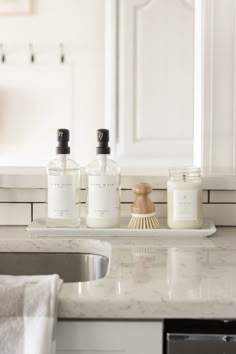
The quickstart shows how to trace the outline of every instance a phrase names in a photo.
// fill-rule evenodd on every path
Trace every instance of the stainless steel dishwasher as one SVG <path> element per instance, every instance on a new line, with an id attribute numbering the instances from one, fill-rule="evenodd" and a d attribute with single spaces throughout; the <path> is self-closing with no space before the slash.
<path id="1" fill-rule="evenodd" d="M 164 353 L 167 354 L 236 354 L 236 320 L 166 320 L 164 330 Z"/>

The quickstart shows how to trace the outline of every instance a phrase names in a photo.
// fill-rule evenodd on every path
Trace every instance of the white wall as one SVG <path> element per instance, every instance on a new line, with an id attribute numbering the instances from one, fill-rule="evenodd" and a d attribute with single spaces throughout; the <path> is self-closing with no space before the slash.
<path id="1" fill-rule="evenodd" d="M 0 116 L 0 165 L 43 164 L 53 155 L 55 147 L 56 129 L 64 126 L 72 129 L 73 156 L 80 163 L 84 165 L 94 156 L 96 143 L 96 129 L 103 126 L 103 112 L 104 32 L 104 0 L 34 0 L 32 14 L 20 16 L 0 16 L 0 40 L 6 53 L 6 63 L 0 65 L 0 99 L 1 103 Z M 65 65 L 61 65 L 59 61 L 60 56 L 59 43 L 63 43 L 65 51 Z M 29 50 L 28 45 L 31 41 L 35 55 L 35 64 L 29 64 Z M 34 158 L 37 153 L 38 158 Z"/>

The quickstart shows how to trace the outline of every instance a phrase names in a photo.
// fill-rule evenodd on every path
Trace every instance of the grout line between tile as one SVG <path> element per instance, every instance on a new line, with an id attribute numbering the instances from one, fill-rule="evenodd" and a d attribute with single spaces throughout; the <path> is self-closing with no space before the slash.
<path id="1" fill-rule="evenodd" d="M 33 220 L 33 204 L 35 203 L 31 203 L 31 223 Z"/>

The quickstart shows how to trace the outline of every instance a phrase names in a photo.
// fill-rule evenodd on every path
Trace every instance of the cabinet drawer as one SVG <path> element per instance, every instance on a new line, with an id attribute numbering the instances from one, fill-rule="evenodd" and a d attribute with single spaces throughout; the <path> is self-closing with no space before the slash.
<path id="1" fill-rule="evenodd" d="M 136 321 L 66 321 L 58 322 L 57 335 L 57 354 L 91 354 L 98 353 L 103 354 L 107 353 L 112 354 L 118 353 L 139 354 L 147 353 L 150 354 L 162 354 L 162 322 Z"/>

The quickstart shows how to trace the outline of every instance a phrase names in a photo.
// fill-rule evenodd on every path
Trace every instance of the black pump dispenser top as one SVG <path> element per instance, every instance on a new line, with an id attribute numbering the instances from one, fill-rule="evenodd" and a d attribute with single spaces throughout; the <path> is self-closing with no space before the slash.
<path id="1" fill-rule="evenodd" d="M 97 139 L 98 145 L 96 149 L 98 155 L 99 154 L 110 154 L 110 147 L 108 146 L 109 140 L 109 130 L 105 129 L 98 129 L 97 132 Z"/>
<path id="2" fill-rule="evenodd" d="M 57 132 L 57 137 L 58 145 L 56 148 L 56 153 L 59 154 L 70 154 L 70 148 L 68 145 L 70 133 L 68 129 L 58 129 Z"/>

